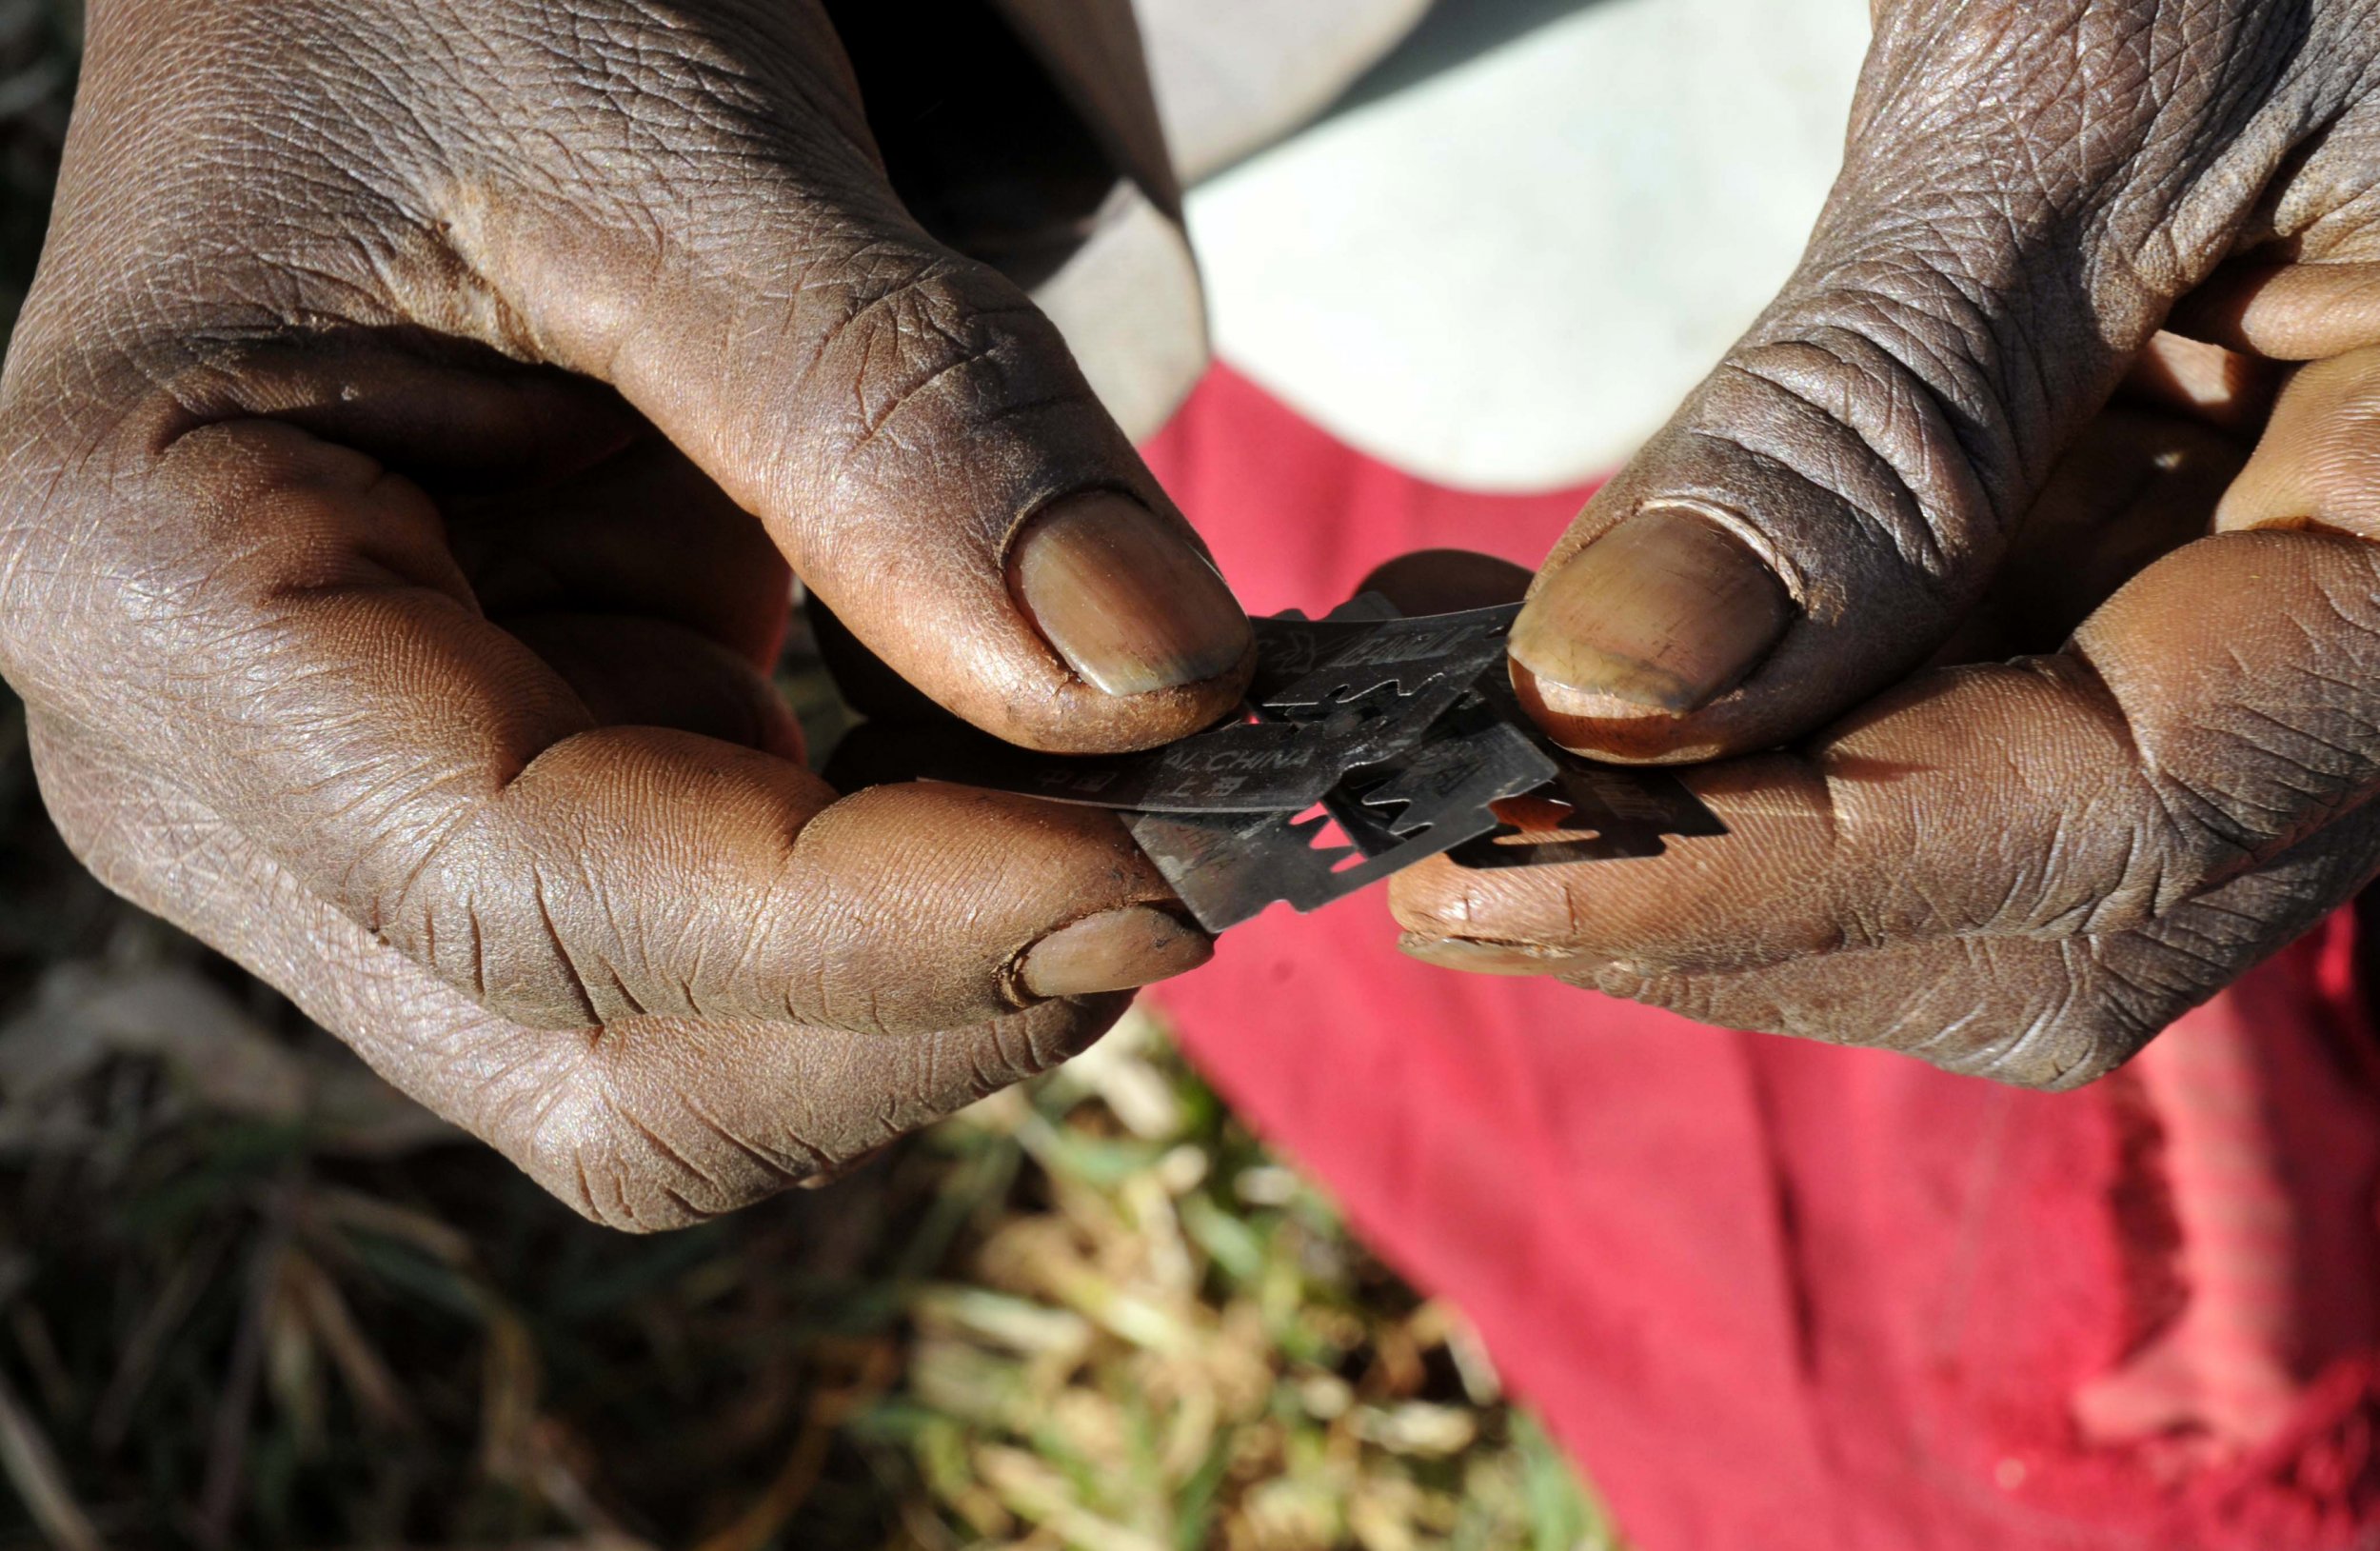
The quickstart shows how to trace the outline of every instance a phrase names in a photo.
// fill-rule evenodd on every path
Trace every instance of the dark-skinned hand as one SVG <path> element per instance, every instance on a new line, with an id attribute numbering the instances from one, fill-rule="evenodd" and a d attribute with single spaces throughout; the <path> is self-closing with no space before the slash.
<path id="1" fill-rule="evenodd" d="M 1244 618 L 1045 320 L 1006 278 L 934 242 L 891 189 L 837 31 L 815 1 L 466 0 L 96 0 L 52 233 L 8 364 L 0 424 L 0 666 L 25 698 L 41 785 L 68 840 L 108 884 L 221 948 L 280 988 L 409 1093 L 487 1140 L 585 1214 L 627 1227 L 680 1224 L 826 1172 L 920 1122 L 1080 1049 L 1145 984 L 1207 955 L 1153 869 L 1107 817 L 928 785 L 838 795 L 811 774 L 769 676 L 796 573 L 877 656 L 952 711 L 1014 742 L 1086 751 L 1147 746 L 1194 730 L 1235 704 L 1250 645 Z"/>
<path id="2" fill-rule="evenodd" d="M 1565 746 L 1612 761 L 1713 762 L 1684 773 L 1734 831 L 1643 861 L 1474 873 L 1438 863 L 1398 879 L 1394 899 L 1412 951 L 1440 964 L 1561 977 L 1714 1023 L 1907 1051 L 1949 1068 L 2050 1088 L 2089 1081 L 2317 920 L 2380 869 L 2380 8 L 2364 0 L 1880 0 L 1842 174 L 1801 267 L 1775 304 L 1642 454 L 1589 506 L 1537 579 L 1512 644 L 1516 684 Z M 2105 408 L 2129 378 L 2132 396 L 2185 411 L 2160 420 Z"/>

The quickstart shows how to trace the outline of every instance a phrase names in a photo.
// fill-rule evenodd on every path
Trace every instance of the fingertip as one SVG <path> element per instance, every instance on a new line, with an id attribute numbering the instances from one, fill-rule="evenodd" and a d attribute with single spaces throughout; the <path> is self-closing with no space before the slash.
<path id="1" fill-rule="evenodd" d="M 1465 973 L 1515 978 L 1577 973 L 1594 966 L 1594 960 L 1555 948 L 1480 939 L 1441 938 L 1408 931 L 1399 937 L 1399 952 L 1425 964 Z"/>
<path id="2" fill-rule="evenodd" d="M 1607 956 L 1581 935 L 1589 921 L 1582 899 L 1574 897 L 1577 870 L 1567 867 L 1477 871 L 1438 856 L 1405 871 L 1391 882 L 1390 912 L 1399 931 L 1398 949 L 1404 956 L 1432 966 L 1470 974 L 1520 977 L 1586 973 L 1601 964 Z"/>
<path id="3" fill-rule="evenodd" d="M 1151 905 L 1132 905 L 1085 918 L 1057 929 L 1027 950 L 1017 964 L 1016 981 L 1032 998 L 1048 999 L 1081 996 L 1136 989 L 1184 974 L 1209 962 L 1214 954 L 1214 940 L 1169 908 Z"/>
<path id="4" fill-rule="evenodd" d="M 1508 665 L 1516 698 L 1538 727 L 1562 748 L 1607 763 L 1626 765 L 1690 763 L 1715 758 L 1733 750 L 1687 714 L 1652 712 L 1637 705 L 1609 694 L 1577 688 L 1539 678 L 1516 657 Z"/>
<path id="5" fill-rule="evenodd" d="M 1077 680 L 985 706 L 966 706 L 965 720 L 1004 742 L 1043 752 L 1081 755 L 1118 754 L 1151 749 L 1212 726 L 1238 710 L 1254 666 L 1253 646 L 1238 667 L 1197 684 L 1127 696 L 1111 696 Z"/>
<path id="6" fill-rule="evenodd" d="M 2246 257 L 2223 266 L 2213 277 L 2177 304 L 2166 328 L 2192 339 L 2272 361 L 2321 361 L 2380 342 L 2380 264 L 2362 262 L 2274 262 L 2265 257 Z"/>
<path id="7" fill-rule="evenodd" d="M 2370 539 L 2380 532 L 2380 453 L 2375 453 L 2373 430 L 2380 426 L 2380 348 L 2368 348 L 2305 367 L 2282 389 L 2268 427 L 2248 464 L 2225 493 L 2215 514 L 2215 531 L 2230 532 L 2262 528 L 2326 527 Z"/>
<path id="8" fill-rule="evenodd" d="M 1139 502 L 1115 491 L 1093 491 L 1058 502 L 1032 518 L 1020 532 L 1007 563 L 1011 591 L 1021 610 L 1067 666 L 1101 694 L 1124 699 L 1225 680 L 1242 666 L 1254 648 L 1251 624 L 1211 561 L 1180 529 Z"/>
<path id="9" fill-rule="evenodd" d="M 1516 943 L 1535 934 L 1517 923 L 1531 918 L 1531 911 L 1513 912 L 1500 898 L 1517 885 L 1514 876 L 1486 874 L 1462 867 L 1441 855 L 1424 861 L 1391 879 L 1389 894 L 1390 914 L 1406 940 L 1493 940 Z"/>
<path id="10" fill-rule="evenodd" d="M 1793 600 L 1775 572 L 1739 538 L 1700 510 L 1676 506 L 1646 507 L 1570 557 L 1545 577 L 1514 626 L 1510 644 L 1514 682 L 1525 704 L 1563 746 L 1619 758 L 1680 758 L 1679 744 L 1693 735 L 1685 719 L 1743 681 L 1775 649 L 1796 616 Z"/>

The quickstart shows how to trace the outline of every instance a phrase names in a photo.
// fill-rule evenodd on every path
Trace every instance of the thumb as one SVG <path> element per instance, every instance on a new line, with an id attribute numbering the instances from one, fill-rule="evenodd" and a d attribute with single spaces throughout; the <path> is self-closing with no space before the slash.
<path id="1" fill-rule="evenodd" d="M 817 91 L 773 90 L 759 61 L 739 109 L 750 145 L 725 148 L 699 122 L 612 192 L 585 189 L 490 204 L 451 224 L 450 240 L 525 326 L 539 355 L 610 383 L 767 528 L 806 585 L 887 666 L 955 713 L 1012 742 L 1081 752 L 1148 746 L 1208 725 L 1236 703 L 1253 649 L 1248 623 L 1198 540 L 1089 388 L 1054 325 L 999 271 L 941 247 L 902 208 L 855 113 L 811 108 Z"/>
<path id="2" fill-rule="evenodd" d="M 1957 626 L 1997 569 L 2006 543 L 2074 434 L 2098 411 L 2172 306 L 2222 259 L 2305 128 L 2337 112 L 2341 88 L 2281 68 L 2304 43 L 2272 7 L 2232 4 L 1883 0 L 1876 41 L 1862 76 L 1844 169 L 1802 263 L 1777 300 L 1634 463 L 1589 505 L 1550 558 L 1513 633 L 1514 680 L 1536 713 L 1566 746 L 1612 759 L 1688 760 L 1772 746 L 1818 725 L 1916 666 Z"/>

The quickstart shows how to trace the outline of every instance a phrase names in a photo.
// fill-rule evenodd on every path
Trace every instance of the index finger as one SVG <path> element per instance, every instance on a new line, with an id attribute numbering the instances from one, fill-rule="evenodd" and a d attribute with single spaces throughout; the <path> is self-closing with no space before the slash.
<path id="1" fill-rule="evenodd" d="M 1614 964 L 1643 973 L 1723 973 L 1834 952 L 1959 936 L 2055 940 L 2135 929 L 2270 859 L 2368 799 L 2380 781 L 2380 547 L 2311 531 L 2229 534 L 2199 541 L 2159 562 L 2100 608 L 2066 651 L 2013 664 L 1946 670 L 1911 683 L 1800 750 L 1679 773 L 1730 827 L 1726 836 L 1678 841 L 1659 858 L 1477 873 L 1437 861 L 1398 878 L 1393 895 L 1400 923 L 1428 939 L 1514 945 L 1551 969 Z"/>
<path id="2" fill-rule="evenodd" d="M 129 593 L 104 602 L 125 694 L 73 693 L 76 673 L 30 664 L 64 715 L 99 718 L 124 743 L 167 749 L 163 766 L 343 913 L 493 1011 L 526 1026 L 585 1028 L 636 1016 L 726 1017 L 893 1033 L 948 1028 L 1002 1017 L 1041 999 L 1140 984 L 1203 960 L 1208 940 L 1175 917 L 1164 882 L 1107 816 L 949 787 L 886 788 L 843 801 L 802 767 L 756 750 L 660 726 L 600 726 L 565 683 L 517 639 L 485 620 L 446 555 L 438 511 L 419 490 L 364 457 L 273 422 L 210 426 L 182 437 L 98 518 L 174 606 L 146 612 Z"/>

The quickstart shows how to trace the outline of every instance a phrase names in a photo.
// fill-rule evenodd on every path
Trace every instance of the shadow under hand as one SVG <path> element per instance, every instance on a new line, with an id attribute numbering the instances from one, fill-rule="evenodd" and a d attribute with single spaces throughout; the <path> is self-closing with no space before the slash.
<path id="1" fill-rule="evenodd" d="M 1455 69 L 1576 12 L 1616 0 L 1441 0 L 1399 48 L 1357 80 L 1334 106 L 1328 117 L 1386 98 L 1444 71 Z"/>

